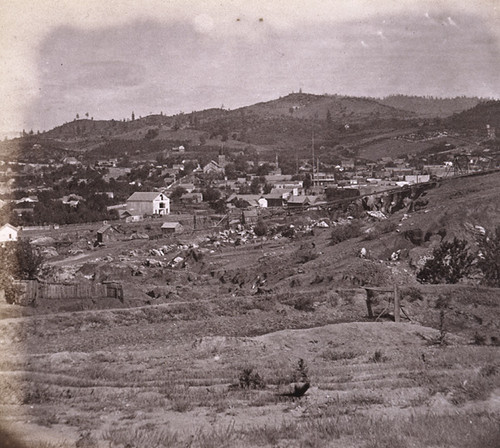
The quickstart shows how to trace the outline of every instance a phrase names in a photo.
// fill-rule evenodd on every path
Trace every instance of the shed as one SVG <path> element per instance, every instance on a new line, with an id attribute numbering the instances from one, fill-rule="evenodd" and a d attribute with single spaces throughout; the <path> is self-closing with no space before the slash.
<path id="1" fill-rule="evenodd" d="M 116 240 L 118 234 L 122 233 L 120 230 L 115 227 L 108 224 L 106 224 L 97 230 L 97 243 L 104 243 L 109 241 Z"/>
<path id="2" fill-rule="evenodd" d="M 248 225 L 257 223 L 258 219 L 258 211 L 255 209 L 252 209 L 248 210 L 243 210 L 242 212 L 241 221 L 243 225 Z"/>
<path id="3" fill-rule="evenodd" d="M 164 222 L 161 227 L 162 234 L 173 234 L 182 233 L 183 230 L 183 226 L 178 222 Z"/>

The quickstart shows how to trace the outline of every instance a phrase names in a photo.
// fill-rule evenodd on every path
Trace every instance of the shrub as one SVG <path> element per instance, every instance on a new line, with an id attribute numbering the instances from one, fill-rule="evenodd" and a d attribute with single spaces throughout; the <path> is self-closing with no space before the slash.
<path id="1" fill-rule="evenodd" d="M 429 283 L 433 284 L 444 283 L 456 284 L 463 278 L 468 276 L 472 270 L 475 256 L 469 253 L 467 241 L 454 238 L 454 241 L 444 241 L 433 251 L 432 258 L 428 259 L 423 267 L 417 274 L 417 280 L 422 283 Z"/>
<path id="2" fill-rule="evenodd" d="M 397 227 L 396 222 L 387 220 L 385 220 L 378 223 L 372 228 L 370 232 L 366 233 L 364 239 L 369 241 L 370 240 L 374 240 L 378 238 L 383 234 L 389 233 L 394 231 Z"/>
<path id="3" fill-rule="evenodd" d="M 385 362 L 389 359 L 387 357 L 383 356 L 383 354 L 381 350 L 376 350 L 373 355 L 369 358 L 369 361 L 375 363 L 380 363 Z"/>
<path id="4" fill-rule="evenodd" d="M 254 227 L 254 231 L 255 235 L 259 236 L 263 236 L 267 234 L 267 227 L 263 220 L 261 219 L 259 219 Z"/>
<path id="5" fill-rule="evenodd" d="M 331 350 L 326 350 L 321 354 L 322 358 L 326 360 L 327 361 L 333 361 L 348 360 L 356 358 L 359 354 L 355 352 L 346 351 L 342 352 L 338 352 Z"/>
<path id="6" fill-rule="evenodd" d="M 314 243 L 303 243 L 297 250 L 295 254 L 295 256 L 298 260 L 299 263 L 306 263 L 315 259 L 318 257 L 318 254 Z"/>
<path id="7" fill-rule="evenodd" d="M 422 294 L 418 288 L 414 287 L 409 287 L 407 288 L 402 290 L 402 294 L 401 294 L 403 299 L 408 301 L 408 302 L 412 303 L 416 301 L 420 301 L 424 300 Z"/>
<path id="8" fill-rule="evenodd" d="M 343 225 L 339 225 L 333 228 L 331 234 L 331 243 L 334 245 L 346 240 L 350 239 L 355 238 L 361 235 L 361 227 L 358 221 L 353 221 L 349 224 Z"/>
<path id="9" fill-rule="evenodd" d="M 293 306 L 296 310 L 310 312 L 314 311 L 314 299 L 311 297 L 306 296 L 302 296 L 298 298 L 297 299 Z"/>
<path id="10" fill-rule="evenodd" d="M 305 361 L 301 358 L 299 360 L 296 368 L 292 375 L 292 381 L 295 382 L 309 382 L 308 371 L 308 367 Z"/>
<path id="11" fill-rule="evenodd" d="M 476 332 L 473 337 L 473 344 L 476 345 L 485 345 L 486 343 L 486 336 L 483 335 L 477 332 Z"/>
<path id="12" fill-rule="evenodd" d="M 428 341 L 428 345 L 434 345 L 445 346 L 448 344 L 447 337 L 447 331 L 445 323 L 445 310 L 443 306 L 442 308 L 441 306 L 439 318 L 440 316 L 439 325 L 439 335 L 429 339 Z"/>
<path id="13" fill-rule="evenodd" d="M 359 260 L 358 263 L 351 267 L 349 273 L 344 276 L 345 279 L 349 279 L 353 284 L 362 286 L 366 285 L 373 286 L 382 286 L 387 285 L 390 281 L 390 275 L 388 269 L 381 265 L 371 261 L 365 260 Z"/>
<path id="14" fill-rule="evenodd" d="M 488 232 L 484 235 L 483 235 L 478 239 L 479 253 L 477 265 L 484 275 L 484 282 L 488 285 L 496 287 L 500 286 L 500 226 L 497 226 L 494 232 Z"/>
<path id="15" fill-rule="evenodd" d="M 261 376 L 256 372 L 255 373 L 252 367 L 246 367 L 242 369 L 242 370 L 239 376 L 239 384 L 240 388 L 245 389 L 261 389 L 265 387 L 265 383 Z"/>

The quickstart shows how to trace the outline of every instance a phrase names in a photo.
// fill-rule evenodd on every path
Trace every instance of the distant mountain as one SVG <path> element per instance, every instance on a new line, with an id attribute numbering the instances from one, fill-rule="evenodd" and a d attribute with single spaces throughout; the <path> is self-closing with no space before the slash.
<path id="1" fill-rule="evenodd" d="M 465 110 L 472 108 L 477 105 L 482 101 L 480 98 L 474 97 L 437 98 L 431 97 L 411 96 L 401 95 L 392 95 L 376 101 L 382 104 L 393 107 L 397 109 L 413 113 L 422 118 L 433 118 L 438 117 L 442 118 L 447 117 L 455 113 L 459 113 Z"/>

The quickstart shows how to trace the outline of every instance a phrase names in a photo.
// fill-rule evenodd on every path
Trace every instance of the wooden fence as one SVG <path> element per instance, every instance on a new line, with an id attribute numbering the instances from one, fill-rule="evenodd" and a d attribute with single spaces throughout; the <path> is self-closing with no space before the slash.
<path id="1" fill-rule="evenodd" d="M 16 281 L 17 293 L 16 303 L 24 305 L 31 304 L 37 300 L 78 299 L 105 298 L 116 298 L 123 302 L 123 290 L 121 284 L 114 282 L 95 283 L 91 282 L 65 283 L 54 283 L 40 282 L 36 280 Z"/>

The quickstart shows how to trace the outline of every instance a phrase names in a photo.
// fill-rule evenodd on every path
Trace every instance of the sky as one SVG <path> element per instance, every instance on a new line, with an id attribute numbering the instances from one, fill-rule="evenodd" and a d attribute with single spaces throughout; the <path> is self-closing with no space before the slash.
<path id="1" fill-rule="evenodd" d="M 95 119 L 120 119 L 157 113 L 172 114 L 215 107 L 235 108 L 274 99 L 300 89 L 304 92 L 380 97 L 398 93 L 411 95 L 500 97 L 500 0 L 398 0 L 218 0 L 88 0 L 81 2 L 66 0 L 0 0 L 0 94 L 0 136 L 15 136 L 22 130 L 47 130 L 87 113 Z"/>

